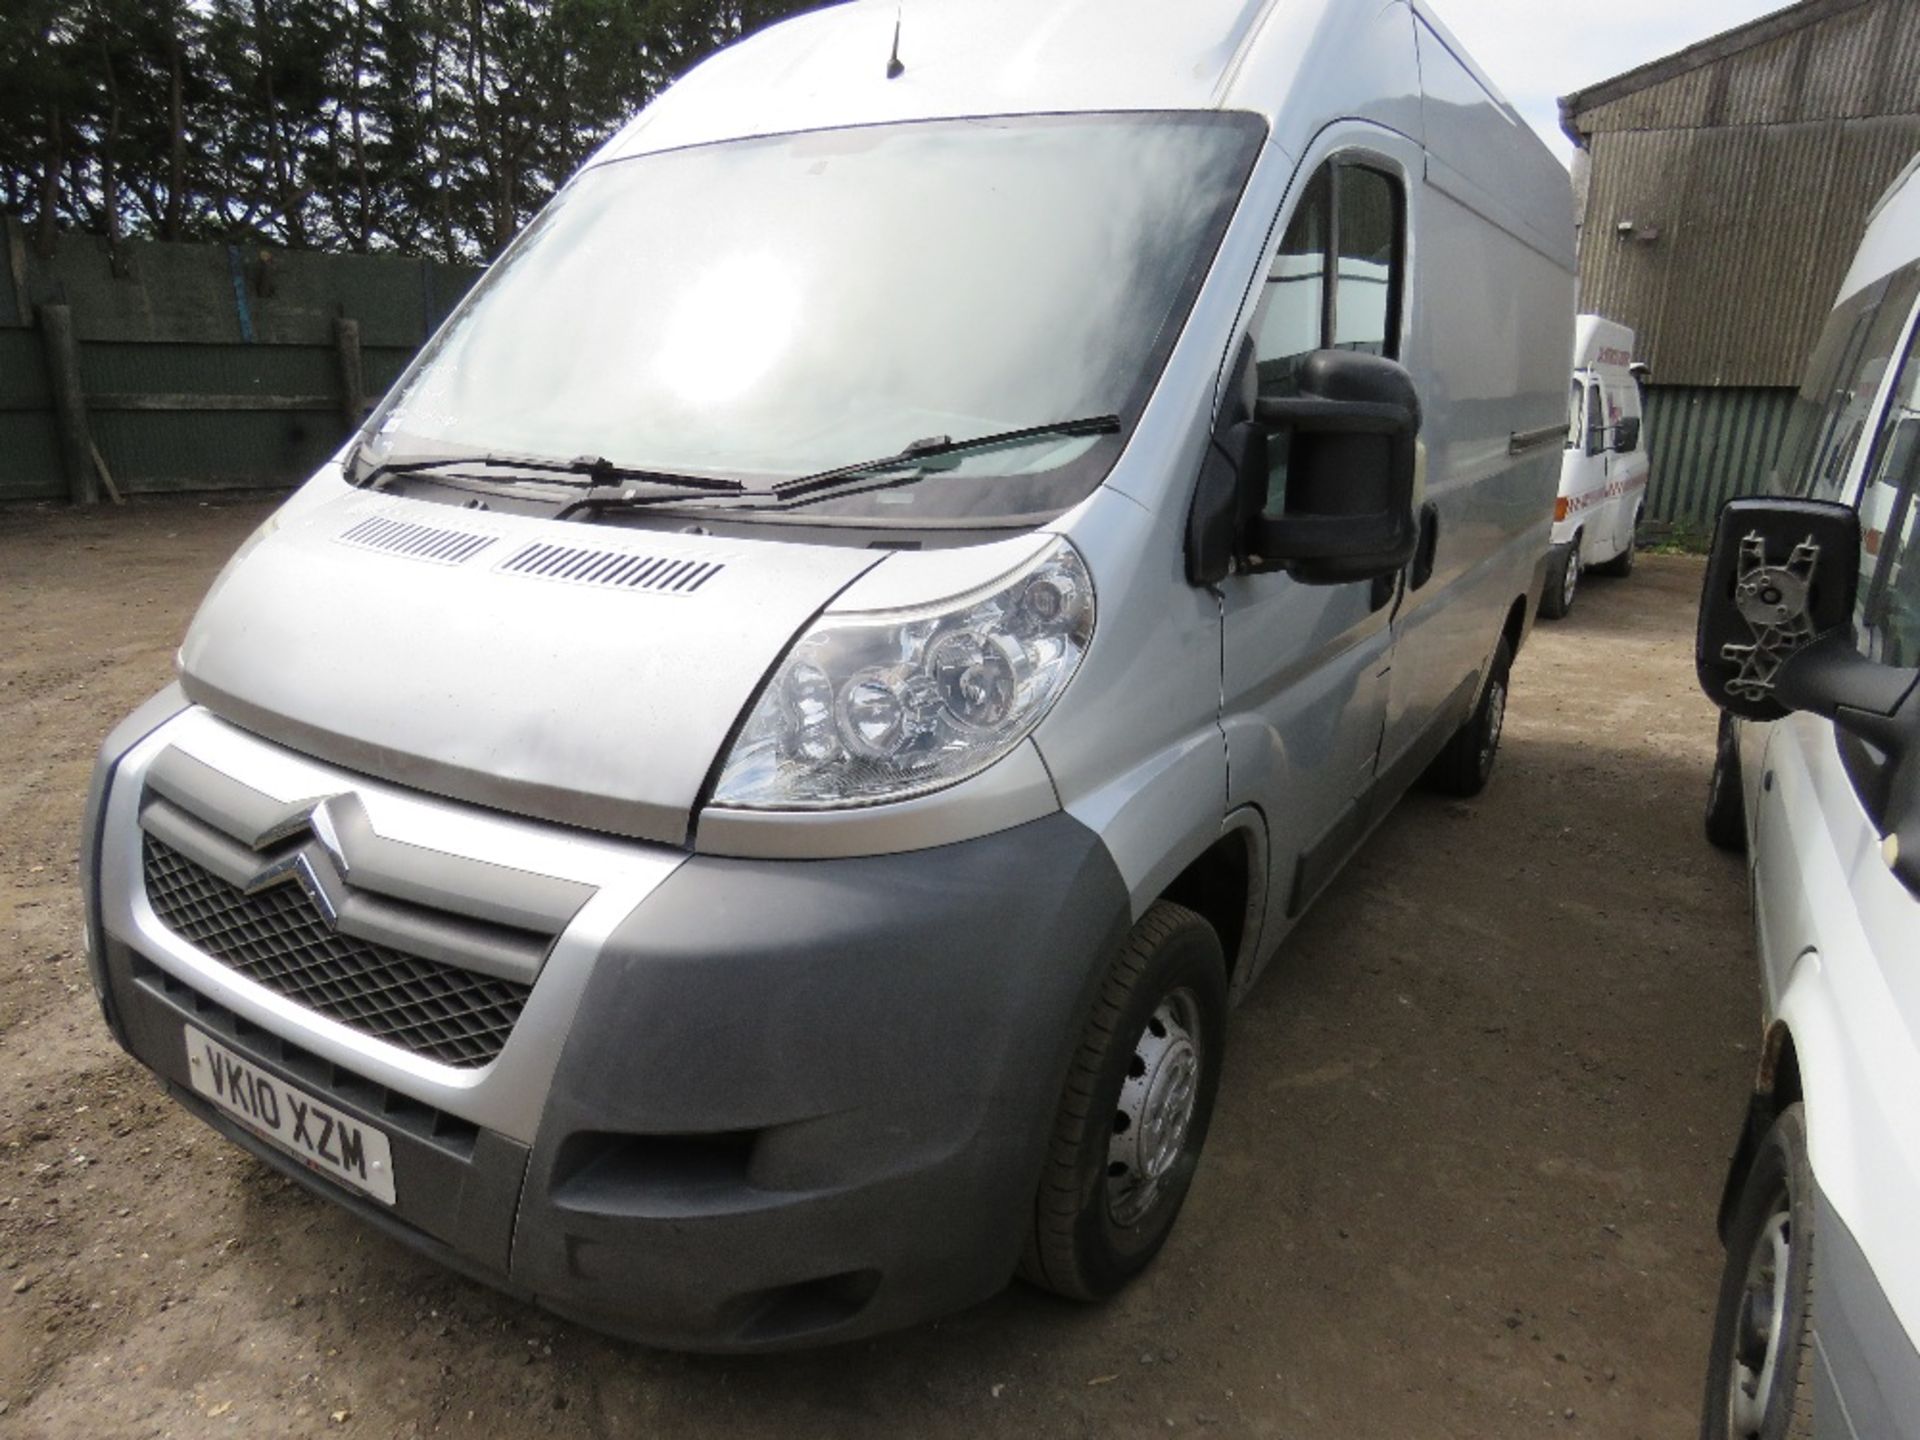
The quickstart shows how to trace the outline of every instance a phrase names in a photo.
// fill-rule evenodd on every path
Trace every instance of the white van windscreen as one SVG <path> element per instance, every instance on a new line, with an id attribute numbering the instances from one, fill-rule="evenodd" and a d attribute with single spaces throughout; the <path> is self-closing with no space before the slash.
<path id="1" fill-rule="evenodd" d="M 714 144 L 599 165 L 580 174 L 507 251 L 373 417 L 363 459 L 388 466 L 449 455 L 590 456 L 666 474 L 739 480 L 752 492 L 940 439 L 958 440 L 1091 417 L 1119 416 L 1120 426 L 943 456 L 922 482 L 820 501 L 807 513 L 900 520 L 1056 513 L 1089 493 L 1118 455 L 1186 316 L 1266 132 L 1257 118 L 1229 113 L 1128 114 L 927 122 L 842 129 Z"/>

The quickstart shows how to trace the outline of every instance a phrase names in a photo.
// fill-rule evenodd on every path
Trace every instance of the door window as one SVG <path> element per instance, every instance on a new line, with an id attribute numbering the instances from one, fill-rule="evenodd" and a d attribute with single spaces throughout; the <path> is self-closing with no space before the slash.
<path id="1" fill-rule="evenodd" d="M 1859 501 L 1862 538 L 1859 587 L 1855 618 L 1856 643 L 1868 659 L 1896 668 L 1920 667 L 1920 504 L 1915 501 L 1920 486 L 1920 356 L 1910 342 L 1888 404 L 1872 434 Z M 1841 757 L 1866 811 L 1878 824 L 1885 812 L 1891 767 L 1888 756 L 1854 735 L 1836 732 Z M 1844 443 L 1855 446 L 1868 428 L 1864 415 L 1853 423 L 1854 438 Z"/>
<path id="2" fill-rule="evenodd" d="M 1383 356 L 1396 354 L 1400 268 L 1401 198 L 1398 183 L 1382 172 L 1356 164 L 1336 166 L 1335 247 L 1338 259 L 1330 344 L 1336 348 Z"/>
<path id="3" fill-rule="evenodd" d="M 1269 271 L 1254 326 L 1259 384 L 1262 395 L 1293 393 L 1294 367 L 1299 358 L 1323 346 L 1331 297 L 1327 282 L 1328 256 L 1332 233 L 1332 191 L 1329 168 L 1323 168 L 1310 182 L 1290 222 Z"/>
<path id="4" fill-rule="evenodd" d="M 1887 277 L 1846 300 L 1832 313 L 1807 369 L 1805 381 L 1791 413 L 1770 488 L 1775 492 L 1828 500 L 1839 500 L 1873 403 L 1898 348 L 1905 324 L 1920 288 L 1919 263 Z"/>
<path id="5" fill-rule="evenodd" d="M 1585 389 L 1581 381 L 1575 377 L 1570 384 L 1568 423 L 1568 432 L 1565 444 L 1567 449 L 1581 449 L 1584 438 L 1584 411 Z"/>
<path id="6" fill-rule="evenodd" d="M 1920 666 L 1920 517 L 1916 516 L 1915 490 L 1920 481 L 1920 359 L 1910 343 L 1897 382 L 1874 433 L 1859 502 L 1862 532 L 1861 576 L 1855 629 L 1864 655 L 1879 662 L 1901 668 Z"/>
<path id="7" fill-rule="evenodd" d="M 1348 159 L 1328 161 L 1308 182 L 1271 264 L 1253 324 L 1259 391 L 1267 397 L 1297 393 L 1296 366 L 1304 356 L 1318 349 L 1339 348 L 1397 359 L 1404 290 L 1405 200 L 1400 181 L 1388 173 Z M 1283 510 L 1288 455 L 1285 434 L 1278 434 L 1270 446 L 1269 514 Z"/>
<path id="8" fill-rule="evenodd" d="M 1618 403 L 1614 405 L 1614 429 L 1611 438 L 1617 441 L 1621 433 L 1618 427 L 1622 421 L 1635 417 L 1637 408 L 1628 403 L 1628 391 L 1625 385 L 1614 386 L 1614 396 Z M 1633 436 L 1633 444 L 1617 452 L 1623 454 L 1632 454 L 1640 449 L 1644 435 L 1644 425 L 1640 432 Z"/>
<path id="9" fill-rule="evenodd" d="M 1588 386 L 1587 431 L 1586 453 L 1590 456 L 1600 455 L 1605 451 L 1609 432 L 1607 408 L 1600 384 L 1596 381 Z"/>

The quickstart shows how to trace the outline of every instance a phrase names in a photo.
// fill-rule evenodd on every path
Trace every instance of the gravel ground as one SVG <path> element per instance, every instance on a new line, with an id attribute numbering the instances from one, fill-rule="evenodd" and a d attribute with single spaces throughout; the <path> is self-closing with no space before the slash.
<path id="1" fill-rule="evenodd" d="M 1697 561 L 1650 557 L 1629 582 L 1591 581 L 1569 621 L 1542 624 L 1518 663 L 1503 755 L 1490 792 L 1472 804 L 1411 795 L 1326 894 L 1237 1016 L 1207 1160 L 1171 1246 L 1144 1280 L 1103 1310 L 1074 1307 L 1017 1287 L 973 1311 L 908 1333 L 827 1353 L 741 1361 L 664 1356 L 609 1342 L 446 1275 L 290 1186 L 174 1108 L 106 1036 L 84 976 L 76 879 L 76 829 L 92 754 L 110 724 L 167 678 L 174 645 L 216 568 L 266 508 L 185 500 L 98 511 L 0 510 L 0 742 L 0 1436 L 74 1437 L 247 1435 L 1136 1436 L 1203 1433 L 1316 1440 L 1489 1440 L 1512 1436 L 1676 1437 L 1694 1429 L 1718 1256 L 1712 1212 L 1753 1060 L 1754 975 L 1740 865 L 1704 846 L 1698 822 L 1714 727 L 1689 667 Z"/>

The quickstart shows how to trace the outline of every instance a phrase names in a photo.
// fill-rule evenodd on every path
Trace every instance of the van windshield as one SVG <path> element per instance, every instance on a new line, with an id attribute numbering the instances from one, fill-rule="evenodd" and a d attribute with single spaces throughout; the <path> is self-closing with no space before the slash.
<path id="1" fill-rule="evenodd" d="M 373 417 L 363 461 L 391 465 L 452 455 L 598 456 L 620 466 L 746 482 L 748 507 L 775 484 L 946 437 L 957 441 L 1089 416 L 1119 415 L 1117 431 L 1050 436 L 942 457 L 922 482 L 812 502 L 808 517 L 904 521 L 1018 518 L 1058 512 L 1088 494 L 1118 455 L 1186 316 L 1265 133 L 1247 114 L 1128 114 L 915 122 L 724 142 L 597 165 L 577 176 L 502 257 Z"/>

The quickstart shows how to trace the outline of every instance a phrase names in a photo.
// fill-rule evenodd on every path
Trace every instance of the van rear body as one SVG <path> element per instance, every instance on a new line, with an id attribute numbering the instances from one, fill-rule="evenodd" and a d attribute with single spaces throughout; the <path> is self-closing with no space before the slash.
<path id="1" fill-rule="evenodd" d="M 1419 3 L 933 3 L 896 6 L 862 0 L 782 23 L 702 64 L 611 140 L 505 254 L 348 447 L 252 538 L 218 579 L 182 647 L 179 681 L 109 737 L 88 811 L 89 945 L 108 1023 L 186 1107 L 269 1163 L 450 1266 L 607 1331 L 679 1348 L 758 1349 L 851 1338 L 972 1304 L 1015 1274 L 1086 1299 L 1111 1292 L 1158 1251 L 1198 1162 L 1225 1039 L 1225 1011 L 1395 799 L 1423 773 L 1464 794 L 1487 783 L 1504 716 L 1506 672 L 1532 617 L 1560 453 L 1574 258 L 1567 177 Z"/>

